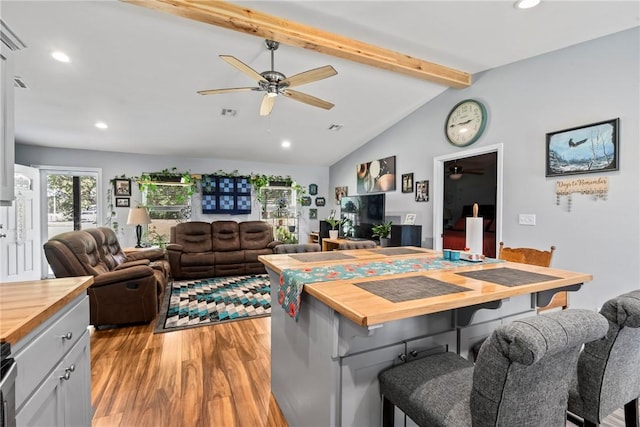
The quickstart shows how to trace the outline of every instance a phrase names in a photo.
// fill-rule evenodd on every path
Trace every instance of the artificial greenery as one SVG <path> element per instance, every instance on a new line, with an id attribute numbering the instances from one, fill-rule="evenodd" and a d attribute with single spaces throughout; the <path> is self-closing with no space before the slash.
<path id="1" fill-rule="evenodd" d="M 292 244 L 298 243 L 298 241 L 296 237 L 293 233 L 288 230 L 288 227 L 284 226 L 278 226 L 276 229 L 276 240 L 280 241 L 280 242 Z"/>
<path id="2" fill-rule="evenodd" d="M 324 221 L 330 224 L 333 230 L 337 229 L 338 226 L 342 223 L 342 219 L 328 218 Z"/>
<path id="3" fill-rule="evenodd" d="M 387 238 L 389 238 L 391 231 L 392 225 L 392 221 L 388 221 L 388 222 L 372 226 L 372 230 L 373 232 L 372 237 Z"/>

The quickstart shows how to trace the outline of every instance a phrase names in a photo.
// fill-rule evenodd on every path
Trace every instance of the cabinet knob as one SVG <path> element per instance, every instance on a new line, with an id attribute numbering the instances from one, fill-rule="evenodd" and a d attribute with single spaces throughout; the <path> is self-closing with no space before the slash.
<path id="1" fill-rule="evenodd" d="M 406 354 L 402 353 L 398 355 L 398 357 L 402 362 L 406 362 L 407 356 L 406 358 Z"/>
<path id="2" fill-rule="evenodd" d="M 69 367 L 69 368 L 66 369 L 66 371 L 73 372 L 75 371 L 75 364 L 71 364 Z"/>
<path id="3" fill-rule="evenodd" d="M 60 337 L 64 340 L 71 340 L 73 336 L 72 332 L 69 332 L 65 334 Z"/>
<path id="4" fill-rule="evenodd" d="M 411 350 L 410 352 L 410 356 L 415 357 L 417 357 L 418 353 L 416 350 Z"/>
<path id="5" fill-rule="evenodd" d="M 67 381 L 70 379 L 71 373 L 67 368 L 65 371 L 65 374 L 63 376 L 59 377 L 59 379 Z"/>
<path id="6" fill-rule="evenodd" d="M 5 238 L 8 236 L 6 234 L 2 233 L 1 235 L 0 233 L 0 238 Z"/>

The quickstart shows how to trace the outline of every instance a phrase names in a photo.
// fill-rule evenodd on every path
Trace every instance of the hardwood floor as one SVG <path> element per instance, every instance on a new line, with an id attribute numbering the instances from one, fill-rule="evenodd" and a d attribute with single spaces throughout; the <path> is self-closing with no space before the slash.
<path id="1" fill-rule="evenodd" d="M 92 330 L 91 341 L 93 427 L 155 427 L 160 426 L 183 427 L 288 427 L 270 391 L 270 318 L 266 317 L 153 335 L 153 324 L 105 330 Z M 603 427 L 624 426 L 623 410 L 619 409 L 602 422 Z M 567 427 L 574 425 L 567 421 Z"/>
<path id="2" fill-rule="evenodd" d="M 270 393 L 270 319 L 266 317 L 153 335 L 153 324 L 105 330 L 92 330 L 91 342 L 93 426 L 98 427 L 156 427 L 162 425 L 176 427 L 245 426 L 250 427 L 267 426 L 287 427 L 286 423 Z"/>

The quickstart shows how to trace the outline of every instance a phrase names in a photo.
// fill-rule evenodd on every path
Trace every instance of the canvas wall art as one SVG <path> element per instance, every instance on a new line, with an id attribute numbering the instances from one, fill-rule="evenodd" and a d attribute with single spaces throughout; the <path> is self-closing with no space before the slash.
<path id="1" fill-rule="evenodd" d="M 386 158 L 372 161 L 367 163 L 362 163 L 356 166 L 357 182 L 357 194 L 394 191 L 396 188 L 396 156 L 391 156 Z"/>

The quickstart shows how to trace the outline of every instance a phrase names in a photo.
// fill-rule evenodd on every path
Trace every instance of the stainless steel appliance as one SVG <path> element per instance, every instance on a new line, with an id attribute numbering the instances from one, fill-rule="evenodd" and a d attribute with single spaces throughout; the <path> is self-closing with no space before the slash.
<path id="1" fill-rule="evenodd" d="M 10 343 L 0 343 L 0 423 L 0 427 L 15 427 L 15 389 L 16 365 L 14 360 L 11 356 Z"/>

